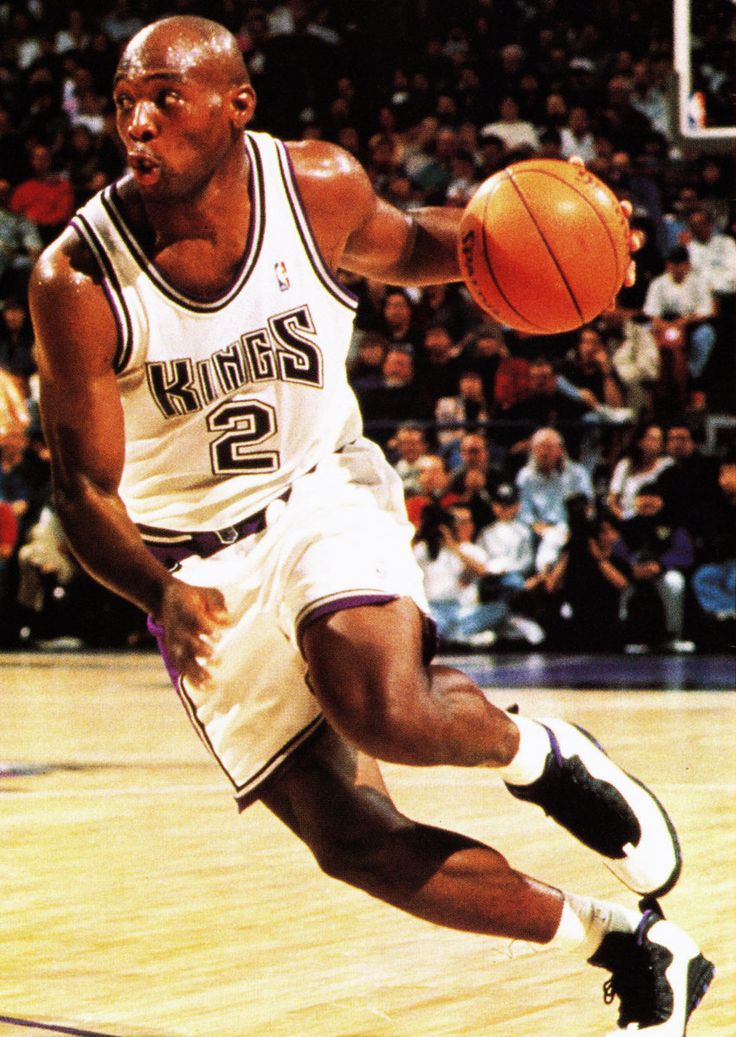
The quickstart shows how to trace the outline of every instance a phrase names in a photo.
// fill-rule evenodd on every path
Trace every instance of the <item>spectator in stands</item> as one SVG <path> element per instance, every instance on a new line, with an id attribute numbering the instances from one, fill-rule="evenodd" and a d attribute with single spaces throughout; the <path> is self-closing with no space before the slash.
<path id="1" fill-rule="evenodd" d="M 21 390 L 28 396 L 28 380 L 36 368 L 33 356 L 33 334 L 30 319 L 26 305 L 18 299 L 9 297 L 1 304 L 0 319 L 0 368 L 19 379 Z"/>
<path id="2" fill-rule="evenodd" d="M 390 347 L 386 353 L 382 366 L 382 383 L 377 387 L 368 389 L 358 395 L 367 435 L 385 449 L 397 425 L 404 420 L 428 421 L 431 417 L 431 411 L 423 396 L 417 389 L 414 378 L 414 362 L 411 353 L 402 348 Z"/>
<path id="3" fill-rule="evenodd" d="M 654 228 L 659 228 L 662 216 L 662 201 L 660 188 L 652 178 L 641 171 L 639 159 L 635 165 L 628 150 L 623 149 L 613 152 L 607 178 L 609 184 L 620 200 L 630 200 L 637 217 L 648 219 Z"/>
<path id="4" fill-rule="evenodd" d="M 663 365 L 668 359 L 673 387 L 681 406 L 686 392 L 688 377 L 696 382 L 702 377 L 716 341 L 716 334 L 712 322 L 714 315 L 714 298 L 707 284 L 692 269 L 687 248 L 680 246 L 668 256 L 665 273 L 651 281 L 642 310 L 652 320 L 652 331 L 662 354 Z"/>
<path id="5" fill-rule="evenodd" d="M 492 457 L 492 447 L 486 432 L 482 430 L 471 430 L 465 432 L 462 436 L 459 449 L 460 457 L 460 465 L 452 472 L 451 487 L 454 491 L 460 492 L 461 488 L 465 486 L 465 476 L 469 471 L 478 471 L 483 476 L 483 484 L 491 491 L 497 483 L 503 480 L 504 474 L 503 466 Z"/>
<path id="6" fill-rule="evenodd" d="M 686 236 L 688 253 L 694 274 L 702 278 L 712 293 L 715 301 L 715 311 L 716 351 L 709 369 L 709 386 L 717 398 L 725 403 L 733 403 L 734 377 L 736 366 L 736 352 L 733 347 L 733 330 L 736 323 L 736 242 L 732 236 L 716 230 L 713 215 L 705 205 L 692 210 L 689 216 L 689 230 Z"/>
<path id="7" fill-rule="evenodd" d="M 583 105 L 572 105 L 568 111 L 567 122 L 560 130 L 561 140 L 561 156 L 566 159 L 576 156 L 580 156 L 587 165 L 595 158 L 594 143 L 594 137 L 590 127 L 589 113 Z"/>
<path id="8" fill-rule="evenodd" d="M 626 561 L 614 552 L 619 539 L 617 525 L 609 514 L 605 513 L 596 518 L 589 518 L 586 498 L 570 498 L 567 503 L 569 535 L 556 564 L 538 579 L 537 601 L 551 643 L 557 648 L 567 650 L 618 650 L 623 644 L 623 630 L 620 618 L 622 594 L 630 586 L 630 569 Z"/>
<path id="9" fill-rule="evenodd" d="M 441 326 L 445 328 L 454 342 L 460 342 L 477 323 L 477 316 L 464 288 L 458 284 L 427 285 L 422 291 L 422 296 L 415 309 L 416 324 L 422 336 L 431 327 Z"/>
<path id="10" fill-rule="evenodd" d="M 12 293 L 24 289 L 32 266 L 42 250 L 43 244 L 37 226 L 25 216 L 12 211 L 9 206 L 11 189 L 10 182 L 4 178 L 0 178 L 0 293 Z"/>
<path id="11" fill-rule="evenodd" d="M 557 385 L 559 390 L 570 393 L 572 398 L 583 403 L 588 410 L 579 419 L 588 427 L 583 431 L 568 432 L 567 443 L 593 477 L 602 464 L 609 466 L 612 459 L 620 454 L 621 426 L 632 418 L 632 412 L 623 407 L 622 387 L 601 333 L 593 326 L 581 328 L 574 349 L 570 351 L 558 368 Z"/>
<path id="12" fill-rule="evenodd" d="M 657 483 L 663 495 L 667 512 L 674 524 L 683 526 L 687 530 L 697 548 L 702 541 L 710 510 L 715 506 L 720 496 L 718 481 L 718 460 L 705 454 L 697 447 L 691 430 L 683 420 L 670 426 L 666 434 L 666 454 L 673 462 L 657 476 Z"/>
<path id="13" fill-rule="evenodd" d="M 508 423 L 508 428 L 502 432 L 504 442 L 508 444 L 511 455 L 523 455 L 529 448 L 531 438 L 537 428 L 576 422 L 589 410 L 588 405 L 577 396 L 561 388 L 551 362 L 545 357 L 539 356 L 529 360 L 527 370 L 528 378 L 526 394 L 519 400 L 505 409 L 501 409 L 498 416 Z"/>
<path id="14" fill-rule="evenodd" d="M 429 506 L 431 515 L 432 511 L 446 511 L 450 506 L 459 502 L 459 494 L 451 489 L 449 475 L 445 461 L 440 455 L 429 453 L 418 460 L 419 476 L 419 493 L 407 499 L 407 515 L 416 529 L 421 527 L 425 511 Z"/>
<path id="15" fill-rule="evenodd" d="M 632 84 L 631 105 L 644 115 L 655 130 L 666 137 L 671 134 L 672 107 L 668 85 L 657 81 L 651 60 L 647 57 L 636 61 L 632 67 Z"/>
<path id="16" fill-rule="evenodd" d="M 620 524 L 621 537 L 614 549 L 616 555 L 631 569 L 630 585 L 624 592 L 623 604 L 627 628 L 627 651 L 636 653 L 661 644 L 674 652 L 688 652 L 694 649 L 692 642 L 683 640 L 686 575 L 693 565 L 694 553 L 691 538 L 683 527 L 673 525 L 665 511 L 663 493 L 656 481 L 639 485 L 636 495 L 634 515 Z"/>
<path id="17" fill-rule="evenodd" d="M 53 156 L 50 148 L 44 144 L 38 144 L 31 149 L 30 160 L 32 175 L 16 186 L 11 195 L 10 204 L 11 210 L 26 217 L 36 225 L 44 243 L 48 243 L 59 234 L 73 214 L 75 205 L 73 187 L 67 175 L 53 171 Z"/>
<path id="18" fill-rule="evenodd" d="M 479 176 L 481 181 L 491 176 L 502 168 L 505 162 L 506 150 L 504 142 L 501 137 L 484 127 L 479 133 L 480 147 L 481 154 Z"/>
<path id="19" fill-rule="evenodd" d="M 559 371 L 577 390 L 581 399 L 591 410 L 598 411 L 603 407 L 612 409 L 621 408 L 623 404 L 623 396 L 621 386 L 604 342 L 599 332 L 593 326 L 585 326 L 579 332 L 574 352 L 569 353 L 561 365 Z"/>
<path id="20" fill-rule="evenodd" d="M 418 345 L 418 332 L 416 325 L 413 305 L 407 292 L 401 288 L 388 288 L 385 292 L 382 306 L 380 331 L 390 345 L 402 348 L 415 356 Z"/>
<path id="21" fill-rule="evenodd" d="M 647 320 L 640 317 L 626 319 L 623 324 L 623 339 L 613 353 L 611 360 L 623 390 L 625 407 L 631 410 L 634 420 L 639 421 L 651 418 L 653 411 L 653 389 L 659 377 L 660 369 L 660 353 L 652 334 Z"/>
<path id="22" fill-rule="evenodd" d="M 700 547 L 701 563 L 693 574 L 692 587 L 698 605 L 709 626 L 706 632 L 711 645 L 720 649 L 732 649 L 736 632 L 736 454 L 721 460 L 718 476 L 720 493 L 706 513 L 702 541 Z"/>
<path id="23" fill-rule="evenodd" d="M 499 118 L 495 121 L 488 123 L 481 128 L 481 135 L 492 135 L 501 139 L 507 152 L 513 151 L 523 147 L 528 147 L 533 153 L 539 149 L 539 138 L 536 130 L 532 123 L 520 117 L 520 110 L 518 100 L 513 96 L 507 94 L 501 98 L 499 105 Z"/>
<path id="24" fill-rule="evenodd" d="M 649 286 L 654 278 L 660 275 L 665 267 L 657 237 L 657 230 L 654 224 L 648 217 L 634 216 L 631 221 L 631 227 L 640 235 L 641 247 L 637 250 L 636 267 L 636 279 L 633 285 L 624 285 L 620 290 L 616 299 L 614 312 L 603 313 L 600 319 L 605 323 L 618 322 L 641 315 Z"/>
<path id="25" fill-rule="evenodd" d="M 348 362 L 348 376 L 350 384 L 356 394 L 360 397 L 369 390 L 379 388 L 383 382 L 383 365 L 388 349 L 388 343 L 384 337 L 376 332 L 367 331 L 360 336 L 357 347 L 357 354 L 354 359 Z"/>
<path id="26" fill-rule="evenodd" d="M 664 436 L 662 428 L 658 425 L 648 423 L 635 430 L 632 439 L 632 446 L 625 456 L 621 458 L 615 467 L 610 482 L 606 505 L 617 520 L 630 519 L 635 513 L 636 494 L 641 485 L 653 482 L 665 468 L 672 464 L 672 459 L 664 454 Z"/>
<path id="27" fill-rule="evenodd" d="M 428 453 L 428 446 L 424 430 L 421 425 L 408 421 L 400 424 L 391 442 L 394 451 L 397 456 L 393 464 L 402 482 L 405 497 L 409 498 L 420 493 L 421 487 L 419 478 L 420 466 L 419 462 Z"/>
<path id="28" fill-rule="evenodd" d="M 414 541 L 414 553 L 423 573 L 425 591 L 441 642 L 451 646 L 488 647 L 495 642 L 496 636 L 492 628 L 508 610 L 503 604 L 481 603 L 478 596 L 478 580 L 485 570 L 485 557 L 482 548 L 473 541 L 475 531 L 471 512 L 465 507 L 455 505 L 445 512 L 427 509 Z"/>
<path id="29" fill-rule="evenodd" d="M 534 573 L 534 538 L 531 528 L 519 519 L 519 493 L 513 484 L 505 482 L 497 485 L 491 495 L 493 521 L 479 531 L 476 541 L 485 553 L 485 570 L 479 582 L 479 595 L 482 602 L 506 605 L 505 613 L 499 615 L 499 621 L 494 628 L 499 636 L 509 639 L 522 639 L 533 645 L 541 644 L 545 638 L 544 630 L 533 620 L 517 611 L 528 580 Z"/>
<path id="30" fill-rule="evenodd" d="M 683 234 L 683 242 L 687 247 L 689 259 L 693 272 L 704 280 L 709 288 L 717 297 L 736 294 L 736 241 L 729 235 L 716 230 L 712 214 L 706 206 L 698 206 L 690 211 L 688 219 L 688 231 Z"/>
<path id="31" fill-rule="evenodd" d="M 583 466 L 568 457 L 562 436 L 556 429 L 547 427 L 538 430 L 532 435 L 528 462 L 518 473 L 516 480 L 520 495 L 519 518 L 533 530 L 537 538 L 536 567 L 540 571 L 556 562 L 569 533 L 566 502 L 571 496 L 581 494 L 592 505 L 594 493 L 590 476 Z"/>
<path id="32" fill-rule="evenodd" d="M 493 520 L 488 478 L 483 470 L 470 468 L 460 474 L 453 476 L 450 486 L 460 495 L 458 502 L 467 507 L 471 512 L 476 530 L 480 530 Z"/>
<path id="33" fill-rule="evenodd" d="M 434 324 L 427 327 L 422 338 L 421 346 L 416 356 L 416 381 L 425 399 L 431 401 L 432 411 L 439 397 L 457 394 L 459 387 L 459 379 L 462 369 L 461 352 L 459 347 L 452 338 L 447 328 L 440 324 Z"/>
<path id="34" fill-rule="evenodd" d="M 669 255 L 677 247 L 687 245 L 690 237 L 689 217 L 691 213 L 702 204 L 695 187 L 691 184 L 685 184 L 678 191 L 672 205 L 663 213 L 662 228 L 662 251 L 664 256 Z"/>
<path id="35" fill-rule="evenodd" d="M 629 151 L 636 155 L 643 151 L 647 140 L 652 136 L 653 129 L 648 117 L 631 104 L 632 87 L 630 81 L 625 75 L 615 74 L 608 81 L 606 88 L 606 100 L 599 118 L 599 134 L 611 141 L 615 151 Z"/>
<path id="36" fill-rule="evenodd" d="M 482 379 L 476 371 L 464 371 L 459 375 L 457 395 L 440 397 L 435 406 L 434 416 L 437 427 L 437 442 L 451 469 L 457 468 L 461 462 L 460 447 L 464 432 L 485 427 L 490 419 L 490 407 L 485 397 Z"/>
<path id="37" fill-rule="evenodd" d="M 436 131 L 429 161 L 419 170 L 412 175 L 412 183 L 419 189 L 426 204 L 443 204 L 447 190 L 454 177 L 453 164 L 458 148 L 457 130 L 449 126 L 440 126 Z"/>
<path id="38" fill-rule="evenodd" d="M 461 354 L 461 363 L 467 369 L 476 371 L 482 380 L 485 399 L 494 407 L 496 402 L 496 377 L 502 361 L 509 357 L 509 350 L 504 340 L 501 328 L 497 325 L 482 323 L 465 340 Z"/>
<path id="39" fill-rule="evenodd" d="M 117 45 L 125 42 L 143 27 L 143 22 L 131 5 L 129 0 L 114 0 L 112 7 L 101 19 L 101 25 L 107 36 Z"/>

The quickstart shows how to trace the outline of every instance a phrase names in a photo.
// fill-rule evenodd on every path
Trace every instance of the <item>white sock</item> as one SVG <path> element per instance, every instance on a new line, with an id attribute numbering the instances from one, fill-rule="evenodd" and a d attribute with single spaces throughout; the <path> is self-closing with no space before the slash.
<path id="1" fill-rule="evenodd" d="M 508 716 L 520 731 L 520 741 L 518 751 L 510 763 L 503 767 L 497 768 L 497 772 L 504 781 L 513 785 L 528 785 L 538 779 L 541 775 L 551 748 L 548 734 L 545 728 L 535 721 L 516 715 Z"/>
<path id="2" fill-rule="evenodd" d="M 558 931 L 548 945 L 567 949 L 580 948 L 586 960 L 596 952 L 606 934 L 610 932 L 634 933 L 641 920 L 641 915 L 616 903 L 565 893 L 562 914 Z"/>

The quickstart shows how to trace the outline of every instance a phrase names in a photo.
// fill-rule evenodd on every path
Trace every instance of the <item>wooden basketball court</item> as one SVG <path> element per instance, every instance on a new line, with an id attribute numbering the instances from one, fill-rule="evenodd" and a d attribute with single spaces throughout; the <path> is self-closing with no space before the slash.
<path id="1" fill-rule="evenodd" d="M 0 746 L 0 1037 L 70 1034 L 92 1037 L 582 1037 L 602 1037 L 615 1026 L 615 1010 L 602 1002 L 603 972 L 585 966 L 573 955 L 433 928 L 323 877 L 302 845 L 258 803 L 239 818 L 226 784 L 194 735 L 155 655 L 37 654 L 0 656 L 0 700 L 4 708 Z M 681 882 L 662 904 L 670 917 L 691 931 L 717 966 L 716 980 L 689 1028 L 690 1037 L 732 1037 L 736 1032 L 736 694 L 726 691 L 568 691 L 495 687 L 491 698 L 503 707 L 515 701 L 529 715 L 558 715 L 589 727 L 618 759 L 663 797 L 682 837 L 685 861 Z M 536 809 L 512 800 L 492 773 L 452 769 L 414 770 L 386 766 L 385 777 L 401 809 L 420 819 L 461 830 L 495 845 L 520 869 L 574 891 L 636 903 L 602 866 Z"/>

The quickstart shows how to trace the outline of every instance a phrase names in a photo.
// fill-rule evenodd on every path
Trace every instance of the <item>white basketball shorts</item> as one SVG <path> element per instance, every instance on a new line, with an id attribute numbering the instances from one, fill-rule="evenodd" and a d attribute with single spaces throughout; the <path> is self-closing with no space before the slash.
<path id="1" fill-rule="evenodd" d="M 362 604 L 379 604 L 400 597 L 411 597 L 424 614 L 428 613 L 421 573 L 410 548 L 413 529 L 406 516 L 401 481 L 373 442 L 361 439 L 323 460 L 308 474 L 294 481 L 288 501 L 276 500 L 266 510 L 266 528 L 205 558 L 192 556 L 183 560 L 176 577 L 192 585 L 218 588 L 225 597 L 232 621 L 221 637 L 212 668 L 213 683 L 204 691 L 174 671 L 165 653 L 160 628 L 152 624 L 173 683 L 197 733 L 227 775 L 241 809 L 257 798 L 259 787 L 287 764 L 290 756 L 324 722 L 319 705 L 306 683 L 306 665 L 299 647 L 300 632 L 317 616 Z"/>

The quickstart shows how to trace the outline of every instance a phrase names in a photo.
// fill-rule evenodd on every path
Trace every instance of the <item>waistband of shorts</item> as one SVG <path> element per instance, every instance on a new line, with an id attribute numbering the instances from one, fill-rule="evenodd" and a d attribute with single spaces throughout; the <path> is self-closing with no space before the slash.
<path id="1" fill-rule="evenodd" d="M 152 555 L 166 566 L 175 565 L 194 555 L 204 558 L 209 557 L 217 552 L 265 529 L 266 525 L 266 512 L 272 501 L 257 512 L 230 526 L 217 530 L 194 532 L 182 532 L 139 524 L 137 527 L 146 546 Z M 286 491 L 274 500 L 288 502 L 293 488 L 288 487 Z"/>

